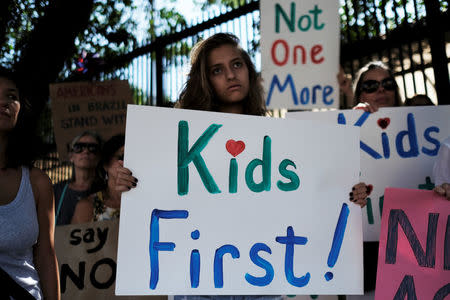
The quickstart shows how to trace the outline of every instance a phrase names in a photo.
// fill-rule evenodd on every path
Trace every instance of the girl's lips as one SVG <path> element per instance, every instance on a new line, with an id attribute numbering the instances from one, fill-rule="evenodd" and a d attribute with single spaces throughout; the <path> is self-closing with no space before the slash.
<path id="1" fill-rule="evenodd" d="M 238 84 L 235 85 L 229 86 L 227 89 L 231 91 L 234 90 L 238 89 L 242 86 Z"/>

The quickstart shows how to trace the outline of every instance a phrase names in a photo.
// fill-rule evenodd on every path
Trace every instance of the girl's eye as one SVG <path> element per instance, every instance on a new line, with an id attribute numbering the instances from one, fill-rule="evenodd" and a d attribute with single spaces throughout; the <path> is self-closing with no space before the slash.
<path id="1" fill-rule="evenodd" d="M 232 65 L 236 68 L 241 68 L 243 65 L 243 63 L 241 62 L 236 62 Z"/>
<path id="2" fill-rule="evenodd" d="M 18 100 L 18 96 L 15 94 L 9 94 L 7 95 L 8 99 L 9 99 L 13 101 L 17 101 Z"/>
<path id="3" fill-rule="evenodd" d="M 221 68 L 215 68 L 211 70 L 211 73 L 214 75 L 220 74 L 221 72 Z"/>

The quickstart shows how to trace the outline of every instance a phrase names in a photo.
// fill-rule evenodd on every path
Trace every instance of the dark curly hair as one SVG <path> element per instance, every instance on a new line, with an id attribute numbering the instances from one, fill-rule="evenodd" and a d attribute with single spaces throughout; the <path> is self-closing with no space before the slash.
<path id="1" fill-rule="evenodd" d="M 192 50 L 190 55 L 191 63 L 191 67 L 187 81 L 181 93 L 178 101 L 176 107 L 189 109 L 211 111 L 219 111 L 220 103 L 216 95 L 208 77 L 208 67 L 207 63 L 208 57 L 211 51 L 224 45 L 230 45 L 237 48 L 248 69 L 249 77 L 249 93 L 243 104 L 243 114 L 265 116 L 266 110 L 263 94 L 263 90 L 260 78 L 248 53 L 239 46 L 239 39 L 234 35 L 227 33 L 219 33 L 197 43 Z"/>
<path id="2" fill-rule="evenodd" d="M 20 108 L 16 125 L 8 134 L 8 142 L 6 146 L 6 168 L 15 168 L 22 166 L 32 167 L 39 154 L 41 154 L 42 148 L 41 142 L 36 131 L 37 117 L 33 112 L 30 104 L 24 96 L 23 93 L 23 86 L 19 76 L 11 70 L 1 67 L 0 68 L 0 78 L 4 78 L 14 83 L 19 92 L 19 96 Z"/>

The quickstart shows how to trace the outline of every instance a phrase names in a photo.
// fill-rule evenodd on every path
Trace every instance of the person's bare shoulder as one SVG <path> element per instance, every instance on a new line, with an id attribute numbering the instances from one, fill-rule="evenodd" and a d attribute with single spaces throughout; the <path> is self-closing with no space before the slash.
<path id="1" fill-rule="evenodd" d="M 40 169 L 36 168 L 33 167 L 30 171 L 30 178 L 33 184 L 38 185 L 45 185 L 43 186 L 50 185 L 51 187 L 51 181 L 48 175 Z"/>
<path id="2" fill-rule="evenodd" d="M 32 168 L 30 171 L 30 179 L 34 196 L 35 196 L 36 201 L 37 201 L 43 197 L 41 196 L 46 196 L 52 200 L 53 191 L 52 187 L 52 183 L 50 179 L 46 173 L 41 170 L 37 168 Z"/>

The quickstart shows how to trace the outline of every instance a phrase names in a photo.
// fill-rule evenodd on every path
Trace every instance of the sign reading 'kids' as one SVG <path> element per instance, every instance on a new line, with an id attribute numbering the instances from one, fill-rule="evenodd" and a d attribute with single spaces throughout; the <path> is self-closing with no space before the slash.
<path id="1" fill-rule="evenodd" d="M 323 112 L 302 112 L 288 113 L 287 117 L 302 120 L 319 120 L 351 127 L 361 128 L 360 154 L 361 162 L 361 181 L 370 184 L 370 193 L 367 205 L 363 211 L 364 240 L 371 241 L 378 240 L 380 231 L 381 217 L 384 199 L 384 191 L 386 187 L 393 187 L 417 189 L 431 189 L 435 186 L 432 181 L 432 168 L 440 147 L 440 143 L 450 135 L 450 106 L 409 107 L 383 108 L 372 114 L 358 110 L 350 110 Z"/>
<path id="2" fill-rule="evenodd" d="M 261 40 L 262 72 L 263 82 L 266 94 L 266 105 L 270 108 L 278 108 L 299 109 L 324 107 L 336 109 L 339 105 L 339 90 L 336 78 L 339 64 L 339 0 L 277 0 L 275 1 L 261 1 Z"/>
<path id="3" fill-rule="evenodd" d="M 138 186 L 122 196 L 116 290 L 118 295 L 147 295 L 155 294 L 196 295 L 303 294 L 353 294 L 362 292 L 362 242 L 361 209 L 348 201 L 348 193 L 357 181 L 359 170 L 359 129 L 305 121 L 274 119 L 261 117 L 128 105 L 125 164 L 139 180 Z M 310 129 L 297 133 L 298 127 Z"/>

